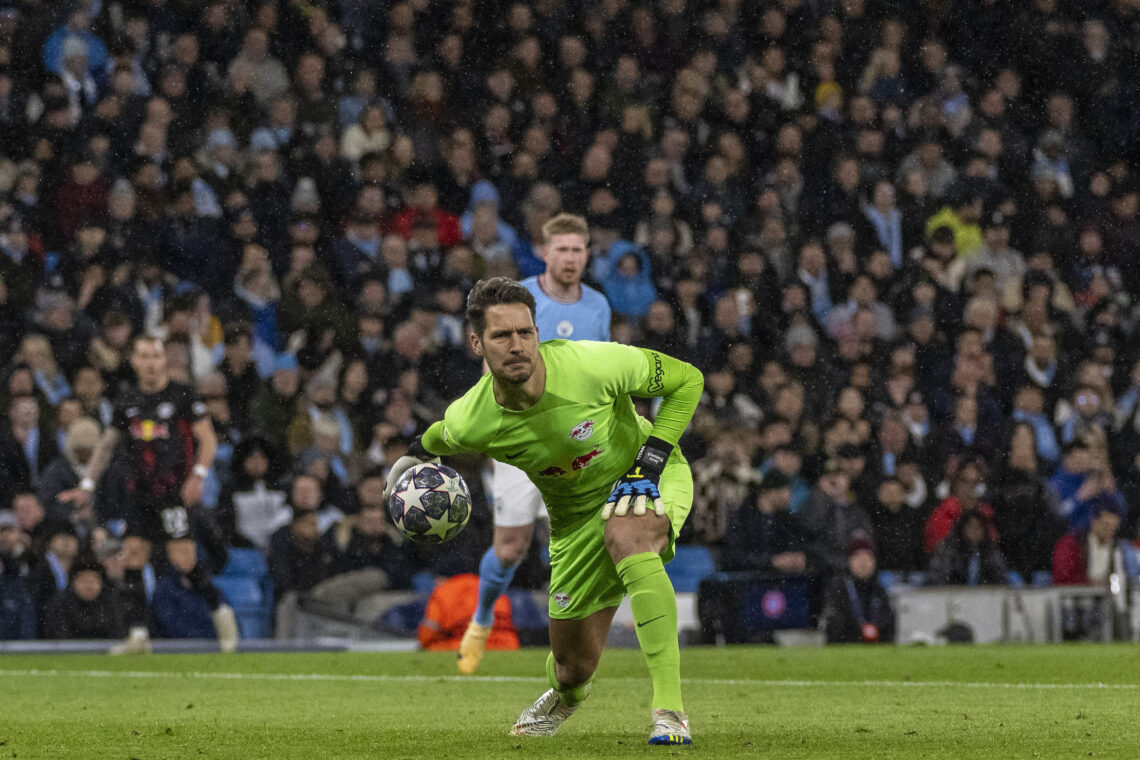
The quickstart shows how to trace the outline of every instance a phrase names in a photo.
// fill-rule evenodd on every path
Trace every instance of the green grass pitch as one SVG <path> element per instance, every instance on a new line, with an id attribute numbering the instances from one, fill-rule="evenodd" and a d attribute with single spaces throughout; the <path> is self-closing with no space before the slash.
<path id="1" fill-rule="evenodd" d="M 686 649 L 681 652 L 686 702 L 693 726 L 693 747 L 647 747 L 650 685 L 637 650 L 608 650 L 604 656 L 592 696 L 556 738 L 518 739 L 506 734 L 516 715 L 546 688 L 542 677 L 545 650 L 489 654 L 476 678 L 455 675 L 453 656 L 442 654 L 324 654 L 159 655 L 131 658 L 77 655 L 0 657 L 0 759 L 158 760 L 168 758 L 376 759 L 595 758 L 690 755 L 708 758 L 1128 758 L 1140 757 L 1140 647 L 1125 645 L 791 649 L 771 648 Z"/>

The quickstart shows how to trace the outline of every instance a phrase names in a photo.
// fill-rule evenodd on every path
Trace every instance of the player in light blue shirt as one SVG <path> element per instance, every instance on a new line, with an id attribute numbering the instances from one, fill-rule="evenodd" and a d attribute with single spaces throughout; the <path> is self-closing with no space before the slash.
<path id="1" fill-rule="evenodd" d="M 541 340 L 552 339 L 610 341 L 611 310 L 606 298 L 602 293 L 581 283 L 581 272 L 574 274 L 575 263 L 559 265 L 564 267 L 560 275 L 552 274 L 548 258 L 548 272 L 522 280 L 521 284 L 534 295 L 536 303 L 536 322 Z M 567 287 L 562 285 L 557 277 L 573 278 L 573 282 Z M 572 293 L 571 300 L 564 298 L 567 292 Z"/>
<path id="2" fill-rule="evenodd" d="M 539 252 L 546 264 L 546 271 L 521 282 L 536 299 L 536 324 L 540 341 L 555 339 L 610 341 L 611 309 L 604 295 L 582 283 L 582 276 L 589 259 L 589 233 L 585 218 L 560 213 L 543 226 L 543 243 Z M 494 603 L 508 588 L 517 567 L 525 557 L 533 539 L 536 520 L 548 517 L 538 490 L 522 471 L 505 462 L 494 462 L 491 489 L 494 512 L 494 540 L 481 560 L 478 606 L 459 646 L 458 666 L 461 673 L 472 674 L 481 662 L 492 626 Z"/>

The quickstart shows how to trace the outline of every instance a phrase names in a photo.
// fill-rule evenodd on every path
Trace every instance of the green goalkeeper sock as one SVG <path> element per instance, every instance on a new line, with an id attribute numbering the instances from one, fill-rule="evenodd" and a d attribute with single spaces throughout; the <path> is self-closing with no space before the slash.
<path id="1" fill-rule="evenodd" d="M 683 711 L 680 681 L 680 660 L 677 630 L 677 610 L 675 593 L 659 555 L 650 552 L 629 556 L 617 563 L 616 569 L 630 597 L 631 607 L 636 627 L 636 634 L 653 683 L 653 708 Z"/>
<path id="2" fill-rule="evenodd" d="M 556 678 L 555 661 L 552 651 L 548 656 L 546 663 L 546 672 L 550 685 L 558 692 L 563 703 L 568 707 L 574 707 L 581 703 L 589 694 L 592 678 L 585 683 L 575 687 L 569 688 L 562 687 Z"/>

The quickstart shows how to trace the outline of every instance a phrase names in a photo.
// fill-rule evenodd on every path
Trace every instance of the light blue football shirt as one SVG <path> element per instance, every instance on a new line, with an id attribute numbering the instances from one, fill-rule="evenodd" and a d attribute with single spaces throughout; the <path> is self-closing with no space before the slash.
<path id="1" fill-rule="evenodd" d="M 578 301 L 569 304 L 556 300 L 546 293 L 540 285 L 538 275 L 525 279 L 520 283 L 534 295 L 536 302 L 536 323 L 541 341 L 557 339 L 610 342 L 611 310 L 605 295 L 585 285 L 581 285 L 581 296 Z"/>

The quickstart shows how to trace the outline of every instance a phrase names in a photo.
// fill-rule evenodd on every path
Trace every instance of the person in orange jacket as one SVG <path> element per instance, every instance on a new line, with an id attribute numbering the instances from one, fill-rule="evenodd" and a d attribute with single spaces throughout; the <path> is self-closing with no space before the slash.
<path id="1" fill-rule="evenodd" d="M 456 651 L 467 627 L 475 612 L 478 596 L 478 574 L 464 573 L 449 578 L 436 586 L 429 599 L 423 620 L 418 627 L 417 636 L 421 648 L 430 651 Z M 515 650 L 519 648 L 519 639 L 512 620 L 511 604 L 508 596 L 502 595 L 495 603 L 493 609 L 494 620 L 487 644 L 488 650 Z"/>

